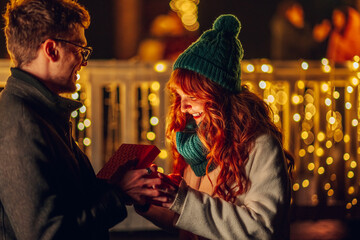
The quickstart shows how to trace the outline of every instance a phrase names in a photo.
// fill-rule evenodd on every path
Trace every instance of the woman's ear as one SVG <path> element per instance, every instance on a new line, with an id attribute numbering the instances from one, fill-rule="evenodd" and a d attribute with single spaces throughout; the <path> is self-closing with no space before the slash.
<path id="1" fill-rule="evenodd" d="M 59 58 L 59 51 L 57 42 L 51 39 L 47 39 L 43 44 L 43 45 L 42 49 L 45 56 L 48 60 L 54 62 L 58 60 Z"/>

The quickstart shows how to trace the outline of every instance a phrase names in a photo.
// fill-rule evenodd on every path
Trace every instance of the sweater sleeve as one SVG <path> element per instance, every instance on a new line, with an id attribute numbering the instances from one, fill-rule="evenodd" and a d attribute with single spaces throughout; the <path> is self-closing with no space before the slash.
<path id="1" fill-rule="evenodd" d="M 211 239 L 287 239 L 288 229 L 287 212 L 289 207 L 290 199 L 289 180 L 286 168 L 283 151 L 279 143 L 273 138 L 265 134 L 257 139 L 246 166 L 246 172 L 249 177 L 250 183 L 250 189 L 245 193 L 239 196 L 234 204 L 198 191 L 191 188 L 183 181 L 180 186 L 180 189 L 171 209 L 180 215 L 175 225 L 180 228 L 206 238 Z"/>

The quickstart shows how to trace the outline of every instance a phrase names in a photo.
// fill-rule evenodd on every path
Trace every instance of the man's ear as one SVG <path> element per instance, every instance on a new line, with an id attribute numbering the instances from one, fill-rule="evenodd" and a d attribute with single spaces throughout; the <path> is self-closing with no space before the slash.
<path id="1" fill-rule="evenodd" d="M 59 58 L 59 46 L 56 41 L 55 41 L 51 39 L 47 39 L 43 44 L 42 50 L 43 50 L 45 57 L 50 61 L 56 62 Z"/>

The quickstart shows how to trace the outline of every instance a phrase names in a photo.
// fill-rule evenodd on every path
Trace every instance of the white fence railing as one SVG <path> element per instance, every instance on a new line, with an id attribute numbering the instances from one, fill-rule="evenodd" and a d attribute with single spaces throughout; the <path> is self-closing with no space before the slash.
<path id="1" fill-rule="evenodd" d="M 274 121 L 284 132 L 284 146 L 294 154 L 296 161 L 293 188 L 293 203 L 297 205 L 315 206 L 320 205 L 328 206 L 341 205 L 348 214 L 357 214 L 359 195 L 360 135 L 359 80 L 360 76 L 358 59 L 336 66 L 324 59 L 320 61 L 281 61 L 273 62 L 265 59 L 243 60 L 242 67 L 242 80 L 255 92 L 262 96 L 274 111 Z M 157 145 L 162 151 L 156 162 L 166 172 L 171 172 L 171 160 L 166 150 L 165 137 L 165 120 L 169 102 L 165 87 L 171 71 L 171 62 L 148 63 L 108 60 L 93 60 L 81 71 L 78 92 L 68 96 L 84 102 L 84 107 L 73 113 L 73 120 L 77 127 L 74 131 L 74 135 L 82 149 L 88 154 L 96 172 L 100 169 L 121 143 L 144 143 Z M 10 72 L 8 59 L 0 62 L 0 87 L 3 86 Z M 125 229 L 148 226 L 134 216 L 135 220 L 129 220 L 121 225 Z"/>

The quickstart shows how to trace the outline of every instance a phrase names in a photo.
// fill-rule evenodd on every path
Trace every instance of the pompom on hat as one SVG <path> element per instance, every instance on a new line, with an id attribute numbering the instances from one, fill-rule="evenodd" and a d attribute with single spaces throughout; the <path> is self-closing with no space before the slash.
<path id="1" fill-rule="evenodd" d="M 217 83 L 224 88 L 232 92 L 237 93 L 241 91 L 241 59 L 243 58 L 244 52 L 238 37 L 241 27 L 240 21 L 233 15 L 229 14 L 221 15 L 215 20 L 212 29 L 206 31 L 178 57 L 173 66 L 173 70 L 180 68 L 190 70 L 198 73 Z"/>

